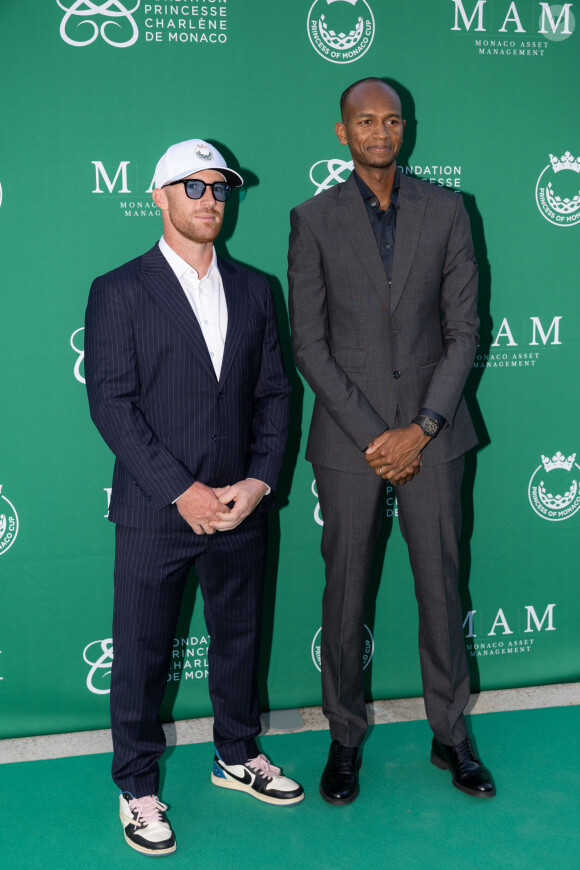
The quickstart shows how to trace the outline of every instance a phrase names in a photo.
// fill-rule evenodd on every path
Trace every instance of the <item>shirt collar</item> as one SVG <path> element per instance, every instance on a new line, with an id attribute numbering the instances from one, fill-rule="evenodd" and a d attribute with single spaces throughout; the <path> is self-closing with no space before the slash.
<path id="1" fill-rule="evenodd" d="M 358 174 L 354 169 L 353 176 L 363 199 L 368 210 L 375 214 L 379 209 L 379 205 L 378 198 Z M 391 192 L 391 203 L 395 209 L 399 209 L 398 197 L 400 186 L 401 170 L 397 168 L 393 185 Z M 371 200 L 374 203 L 371 205 Z"/>
<path id="2" fill-rule="evenodd" d="M 181 281 L 183 277 L 190 274 L 192 267 L 172 249 L 163 236 L 159 241 L 159 248 L 178 279 Z M 212 249 L 212 261 L 208 270 L 204 278 L 210 277 L 214 269 L 217 269 L 217 257 L 215 248 Z"/>

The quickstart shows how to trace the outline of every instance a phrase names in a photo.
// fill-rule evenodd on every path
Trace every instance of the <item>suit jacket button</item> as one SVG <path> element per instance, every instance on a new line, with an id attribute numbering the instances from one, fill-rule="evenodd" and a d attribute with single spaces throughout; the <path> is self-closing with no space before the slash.
<path id="1" fill-rule="evenodd" d="M 397 370 L 393 371 L 393 377 L 397 379 L 400 378 L 401 374 L 401 372 Z"/>
<path id="2" fill-rule="evenodd" d="M 213 435 L 211 439 L 213 443 L 217 441 L 217 435 Z"/>
<path id="3" fill-rule="evenodd" d="M 220 391 L 217 395 L 217 397 L 221 399 L 222 398 L 223 398 L 224 393 Z"/>

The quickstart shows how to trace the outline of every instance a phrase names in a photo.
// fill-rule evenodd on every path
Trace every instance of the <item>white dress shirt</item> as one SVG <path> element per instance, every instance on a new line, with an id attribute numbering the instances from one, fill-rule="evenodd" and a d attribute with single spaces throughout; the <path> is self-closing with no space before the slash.
<path id="1" fill-rule="evenodd" d="M 197 318 L 210 355 L 217 379 L 219 380 L 223 358 L 228 319 L 227 306 L 221 277 L 217 264 L 217 257 L 214 247 L 211 264 L 205 276 L 200 279 L 197 271 L 193 268 L 174 251 L 162 237 L 159 243 L 159 248 L 178 279 Z"/>
<path id="2" fill-rule="evenodd" d="M 172 249 L 163 237 L 159 241 L 160 250 L 175 274 L 190 303 L 198 321 L 212 360 L 217 379 L 220 377 L 228 321 L 227 306 L 221 276 L 218 268 L 215 247 L 213 251 L 212 262 L 206 275 L 200 279 L 198 273 Z M 271 488 L 264 483 L 267 488 L 266 496 L 271 492 Z"/>

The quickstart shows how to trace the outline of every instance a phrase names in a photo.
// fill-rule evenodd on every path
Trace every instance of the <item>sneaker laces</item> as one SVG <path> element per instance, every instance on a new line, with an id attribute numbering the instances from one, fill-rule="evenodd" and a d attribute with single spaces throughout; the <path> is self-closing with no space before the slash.
<path id="1" fill-rule="evenodd" d="M 131 811 L 137 814 L 136 816 L 135 823 L 145 827 L 157 821 L 163 821 L 162 812 L 167 810 L 168 806 L 159 801 L 156 795 L 150 795 L 142 798 L 129 800 L 128 805 Z"/>
<path id="2" fill-rule="evenodd" d="M 247 761 L 247 766 L 256 771 L 266 778 L 271 779 L 280 775 L 281 773 L 281 769 L 271 764 L 267 758 L 262 753 L 258 756 Z"/>

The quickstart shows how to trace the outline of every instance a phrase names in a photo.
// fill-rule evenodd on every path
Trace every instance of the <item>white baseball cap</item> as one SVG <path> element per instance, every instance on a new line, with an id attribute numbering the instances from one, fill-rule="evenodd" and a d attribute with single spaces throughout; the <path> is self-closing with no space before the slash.
<path id="1" fill-rule="evenodd" d="M 172 145 L 161 158 L 157 164 L 154 179 L 155 188 L 160 188 L 169 183 L 183 179 L 192 174 L 206 169 L 219 171 L 231 186 L 235 187 L 243 185 L 243 178 L 234 170 L 228 168 L 225 160 L 215 146 L 201 139 L 192 139 Z"/>

